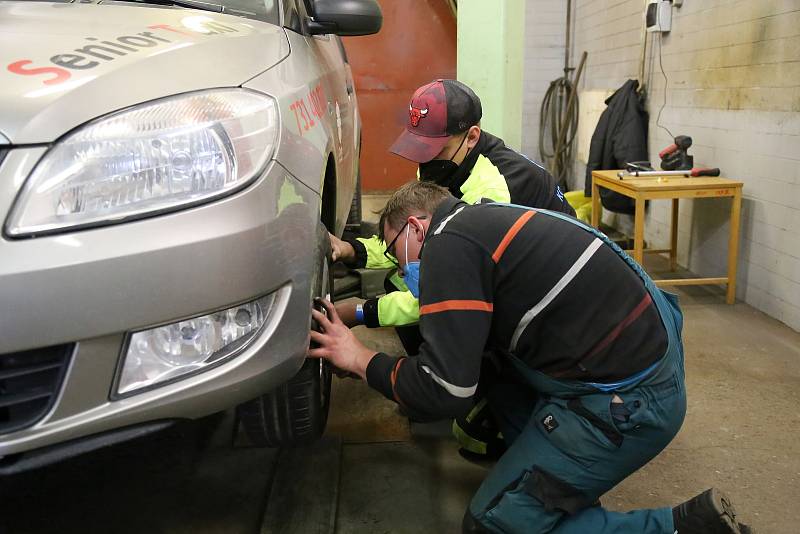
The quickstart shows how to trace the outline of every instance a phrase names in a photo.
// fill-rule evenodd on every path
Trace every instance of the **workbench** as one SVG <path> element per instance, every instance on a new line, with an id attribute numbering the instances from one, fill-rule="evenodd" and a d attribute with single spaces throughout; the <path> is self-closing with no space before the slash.
<path id="1" fill-rule="evenodd" d="M 642 265 L 644 253 L 669 253 L 670 267 L 673 272 L 677 265 L 677 235 L 679 198 L 716 198 L 731 197 L 730 230 L 728 244 L 728 262 L 727 275 L 723 277 L 655 280 L 657 286 L 706 285 L 727 285 L 726 302 L 733 305 L 735 299 L 736 277 L 739 240 L 742 190 L 744 183 L 720 177 L 682 177 L 678 176 L 658 177 L 642 177 L 624 176 L 621 180 L 617 170 L 609 171 L 592 171 L 592 226 L 599 228 L 601 209 L 599 190 L 604 187 L 635 200 L 634 225 L 634 246 L 631 252 L 635 261 Z M 644 249 L 645 201 L 662 199 L 672 199 L 670 249 Z"/>

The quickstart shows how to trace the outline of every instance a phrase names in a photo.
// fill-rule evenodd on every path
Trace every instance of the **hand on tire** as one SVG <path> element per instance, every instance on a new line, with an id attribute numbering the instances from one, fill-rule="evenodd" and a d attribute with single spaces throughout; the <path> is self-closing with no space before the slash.
<path id="1" fill-rule="evenodd" d="M 309 349 L 308 354 L 311 357 L 326 359 L 335 367 L 341 370 L 354 373 L 362 378 L 366 378 L 366 369 L 369 362 L 376 352 L 369 349 L 359 342 L 348 326 L 344 324 L 331 303 L 324 299 L 317 299 L 317 303 L 321 304 L 327 315 L 318 310 L 312 308 L 312 316 L 319 326 L 320 331 L 311 331 L 311 340 L 319 346 Z"/>
<path id="2" fill-rule="evenodd" d="M 352 245 L 349 243 L 340 239 L 334 235 L 329 233 L 332 253 L 332 259 L 334 262 L 338 261 L 342 261 L 346 263 L 352 262 L 355 258 L 355 251 Z"/>

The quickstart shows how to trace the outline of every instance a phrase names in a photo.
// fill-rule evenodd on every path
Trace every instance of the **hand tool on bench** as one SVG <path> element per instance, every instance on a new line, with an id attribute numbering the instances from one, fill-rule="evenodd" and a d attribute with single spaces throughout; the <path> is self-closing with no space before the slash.
<path id="1" fill-rule="evenodd" d="M 661 160 L 661 168 L 668 171 L 675 170 L 681 170 L 692 169 L 693 165 L 693 156 L 688 155 L 688 150 L 692 144 L 692 138 L 685 135 L 679 135 L 674 138 L 674 142 L 659 153 Z"/>
<path id="2" fill-rule="evenodd" d="M 689 177 L 711 176 L 715 177 L 720 175 L 720 168 L 693 168 L 686 170 L 662 171 L 621 171 L 617 174 L 620 179 L 631 178 L 655 177 L 655 178 L 672 176 Z"/>

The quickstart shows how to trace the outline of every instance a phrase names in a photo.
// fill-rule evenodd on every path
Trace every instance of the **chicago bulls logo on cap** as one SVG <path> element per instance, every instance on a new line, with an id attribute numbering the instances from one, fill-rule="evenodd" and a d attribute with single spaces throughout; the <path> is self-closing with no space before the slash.
<path id="1" fill-rule="evenodd" d="M 418 126 L 421 119 L 427 116 L 428 112 L 429 111 L 427 107 L 423 109 L 418 109 L 413 107 L 411 104 L 409 107 L 410 120 L 411 126 L 416 127 Z"/>

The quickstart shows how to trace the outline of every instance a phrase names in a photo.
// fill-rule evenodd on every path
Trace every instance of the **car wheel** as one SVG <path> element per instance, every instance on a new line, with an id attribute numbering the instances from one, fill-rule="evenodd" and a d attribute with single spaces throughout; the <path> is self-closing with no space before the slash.
<path id="1" fill-rule="evenodd" d="M 294 377 L 274 390 L 258 398 L 238 406 L 237 413 L 244 430 L 251 442 L 257 446 L 274 447 L 304 445 L 312 442 L 321 436 L 326 426 L 330 404 L 331 372 L 330 366 L 325 360 L 308 358 Z M 333 279 L 330 261 L 330 250 L 327 232 L 323 226 L 325 247 L 325 252 L 321 261 L 320 285 L 317 295 L 330 300 L 333 286 Z"/>

